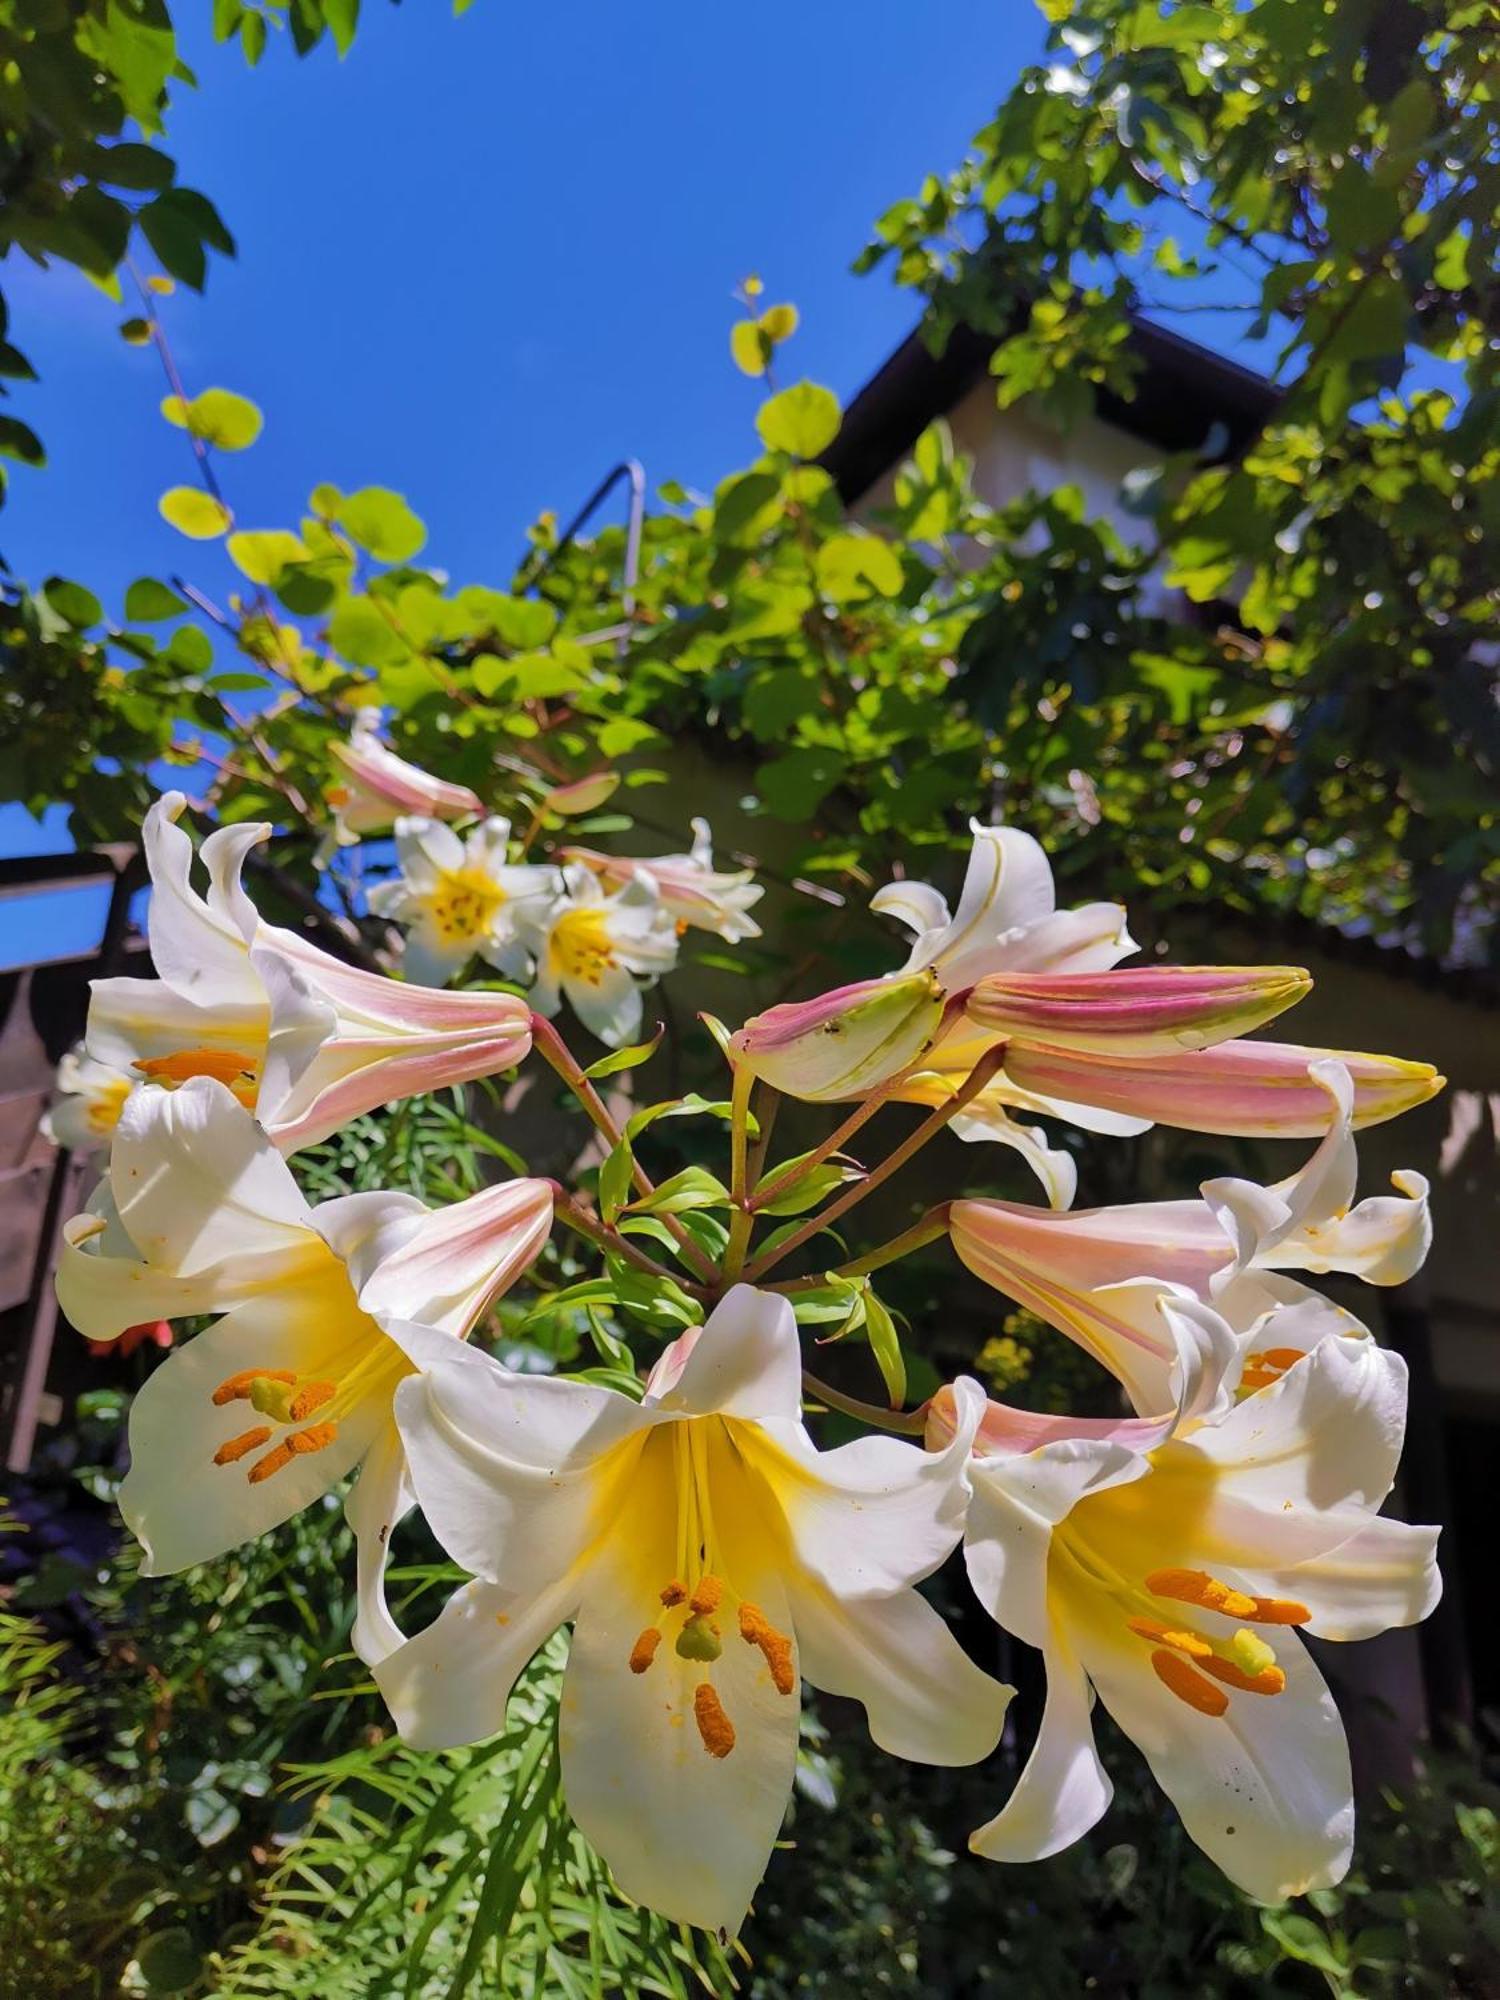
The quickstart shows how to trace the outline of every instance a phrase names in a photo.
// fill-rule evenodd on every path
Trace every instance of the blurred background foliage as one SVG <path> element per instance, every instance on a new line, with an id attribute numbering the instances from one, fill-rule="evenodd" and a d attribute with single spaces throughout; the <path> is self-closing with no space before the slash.
<path id="1" fill-rule="evenodd" d="M 143 578 L 106 606 L 83 579 L 10 577 L 0 586 L 0 798 L 67 806 L 79 841 L 131 838 L 158 783 L 173 772 L 220 817 L 277 823 L 255 890 L 364 953 L 380 942 L 347 861 L 313 887 L 331 742 L 374 700 L 399 750 L 525 820 L 549 785 L 612 764 L 626 784 L 584 830 L 682 844 L 658 787 L 695 757 L 738 807 L 775 880 L 810 885 L 757 946 L 699 952 L 697 977 L 824 984 L 883 964 L 855 913 L 898 860 L 950 884 L 969 812 L 1005 815 L 1045 835 L 1066 898 L 1123 896 L 1147 945 L 1177 912 L 1276 912 L 1367 928 L 1429 954 L 1483 960 L 1497 858 L 1494 589 L 1484 554 L 1498 515 L 1496 8 L 1261 0 L 1250 6 L 1044 0 L 1052 46 L 1014 85 L 964 159 L 888 210 L 861 260 L 911 289 L 936 349 L 964 326 L 993 340 L 996 395 L 1065 426 L 1132 385 L 1136 316 L 1227 309 L 1282 339 L 1281 394 L 1249 450 L 1230 460 L 1219 438 L 1132 476 L 1130 541 L 1069 486 L 989 506 L 942 423 L 921 436 L 877 518 L 851 518 L 826 467 L 842 418 L 831 391 L 795 379 L 795 312 L 747 285 L 726 361 L 766 385 L 747 464 L 706 494 L 663 483 L 647 515 L 633 589 L 623 529 L 566 540 L 544 515 L 521 572 L 454 580 L 405 495 L 319 486 L 268 527 L 236 516 L 233 454 L 254 447 L 261 413 L 230 389 L 181 382 L 170 343 L 171 293 L 232 252 L 233 190 L 182 190 L 163 142 L 172 91 L 189 87 L 163 0 L 0 0 L 0 246 L 78 265 L 121 301 L 123 339 L 158 352 L 190 482 L 161 496 L 185 543 L 180 575 Z M 833 1701 L 810 1721 L 789 1832 L 738 1954 L 727 1957 L 620 1904 L 559 1806 L 549 1718 L 558 1657 L 539 1659 L 500 1741 L 442 1759 L 402 1751 L 345 1646 L 349 1568 L 337 1511 L 316 1512 L 210 1572 L 141 1585 L 110 1524 L 127 1392 L 91 1393 L 58 1458 L 18 1501 L 0 1645 L 0 1962 L 20 1995 L 525 1993 L 986 1994 L 991 1992 L 1485 1994 L 1500 1986 L 1495 1797 L 1472 1771 L 1435 1767 L 1366 1814 L 1355 1873 L 1292 1912 L 1256 1909 L 1191 1854 L 1128 1752 L 1114 1759 L 1122 1800 L 1099 1836 L 1035 1870 L 956 1863 L 1004 1777 L 911 1772 L 869 1753 Z M 480 1095 L 362 1121 L 298 1166 L 316 1197 L 371 1184 L 460 1193 L 516 1159 Z M 1069 1350 L 1019 1317 L 991 1327 L 976 1363 L 995 1388 L 1045 1409 L 1098 1393 Z M 255 63 L 278 33 L 293 50 L 356 38 L 358 0 L 215 1 L 215 25 Z M 618 1331 L 568 1307 L 506 1310 L 490 1337 L 516 1366 L 616 1366 Z M 398 1579 L 419 1621 L 436 1554 L 411 1531 Z M 930 1315 L 936 1280 L 921 1262 L 890 1274 L 896 1310 Z M 39 463 L 42 441 L 0 416 L 0 453 Z M 557 1249 L 539 1275 L 546 1294 L 578 1275 Z M 6 341 L 0 377 L 24 380 L 31 363 Z"/>

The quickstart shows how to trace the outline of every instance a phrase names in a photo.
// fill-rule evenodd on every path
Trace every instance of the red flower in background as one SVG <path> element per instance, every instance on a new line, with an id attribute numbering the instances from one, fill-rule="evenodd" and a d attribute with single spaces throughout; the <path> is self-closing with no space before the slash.
<path id="1" fill-rule="evenodd" d="M 89 1353 L 100 1358 L 116 1355 L 127 1357 L 142 1345 L 148 1343 L 161 1348 L 170 1347 L 173 1343 L 173 1329 L 166 1319 L 156 1319 L 127 1326 L 115 1340 L 87 1340 Z"/>

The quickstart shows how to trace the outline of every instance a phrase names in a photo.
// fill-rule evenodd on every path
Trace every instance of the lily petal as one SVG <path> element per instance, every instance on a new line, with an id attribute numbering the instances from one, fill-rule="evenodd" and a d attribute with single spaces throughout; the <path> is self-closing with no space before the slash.
<path id="1" fill-rule="evenodd" d="M 1097 1753 L 1091 1718 L 1093 1692 L 1063 1633 L 1055 1635 L 1045 1651 L 1046 1698 L 1040 1730 L 1027 1764 L 1001 1812 L 969 1835 L 970 1851 L 999 1862 L 1030 1862 L 1058 1853 L 1078 1840 L 1102 1818 L 1113 1798 L 1113 1786 Z"/>
<path id="2" fill-rule="evenodd" d="M 1305 970 L 1288 967 L 1148 967 L 1090 973 L 991 973 L 979 981 L 965 1003 L 970 1019 L 994 1034 L 1018 1042 L 1039 1042 L 1050 1046 L 1141 1057 L 1199 1048 L 1239 1035 L 1282 1012 L 1306 994 L 1312 982 Z"/>

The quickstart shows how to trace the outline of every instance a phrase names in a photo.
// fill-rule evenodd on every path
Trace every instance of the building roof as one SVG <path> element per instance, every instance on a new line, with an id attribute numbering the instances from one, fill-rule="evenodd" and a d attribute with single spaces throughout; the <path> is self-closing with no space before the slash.
<path id="1" fill-rule="evenodd" d="M 1166 451 L 1202 449 L 1218 424 L 1224 431 L 1213 457 L 1231 457 L 1247 444 L 1273 411 L 1280 392 L 1268 379 L 1143 318 L 1134 318 L 1133 348 L 1142 365 L 1129 400 L 1101 389 L 1096 406 L 1101 419 Z M 860 391 L 845 414 L 840 434 L 821 459 L 848 505 L 856 501 L 909 450 L 929 423 L 950 411 L 985 377 L 999 337 L 962 326 L 953 331 L 942 353 L 935 356 L 916 329 Z"/>

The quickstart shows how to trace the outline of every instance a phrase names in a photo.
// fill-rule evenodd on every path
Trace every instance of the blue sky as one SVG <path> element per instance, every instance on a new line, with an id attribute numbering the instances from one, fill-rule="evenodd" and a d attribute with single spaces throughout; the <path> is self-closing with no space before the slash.
<path id="1" fill-rule="evenodd" d="M 911 326 L 913 304 L 882 276 L 857 280 L 848 269 L 881 209 L 953 163 L 1043 36 L 1032 0 L 767 1 L 751 13 L 668 0 L 629 10 L 605 0 L 531 8 L 479 0 L 462 20 L 427 0 L 398 8 L 367 4 L 357 42 L 343 63 L 326 47 L 302 62 L 276 37 L 258 71 L 208 36 L 206 6 L 174 8 L 199 90 L 178 90 L 167 123 L 180 181 L 212 195 L 239 243 L 237 260 L 214 259 L 202 298 L 179 288 L 164 314 L 190 392 L 217 383 L 255 398 L 267 415 L 260 442 L 221 468 L 241 526 L 293 524 L 313 483 L 394 485 L 430 524 L 429 557 L 460 579 L 496 580 L 522 551 L 526 526 L 544 506 L 566 515 L 620 456 L 640 456 L 651 479 L 707 484 L 753 455 L 757 388 L 733 371 L 726 348 L 734 285 L 752 269 L 804 315 L 787 364 L 851 396 Z M 0 532 L 11 567 L 34 583 L 58 573 L 86 580 L 115 614 L 132 579 L 179 568 L 213 592 L 233 576 L 217 548 L 184 542 L 155 512 L 160 492 L 193 478 L 183 439 L 157 413 L 164 386 L 155 356 L 118 338 L 124 312 L 66 267 L 43 272 L 11 259 L 5 274 L 13 333 L 42 375 L 15 404 L 46 442 L 48 469 L 16 472 Z M 47 910 L 0 905 L 0 963 L 86 942 L 92 898 L 50 898 Z M 39 828 L 20 807 L 0 807 L 0 853 L 54 851 L 69 844 L 58 813 Z"/>

